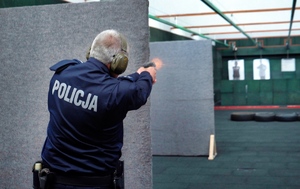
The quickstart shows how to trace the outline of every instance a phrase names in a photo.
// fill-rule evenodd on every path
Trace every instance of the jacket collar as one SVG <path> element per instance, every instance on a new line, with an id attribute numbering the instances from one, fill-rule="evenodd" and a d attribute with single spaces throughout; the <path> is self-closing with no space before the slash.
<path id="1" fill-rule="evenodd" d="M 90 57 L 87 61 L 87 63 L 91 63 L 96 66 L 96 67 L 104 72 L 110 73 L 109 72 L 109 70 L 106 65 L 102 62 L 92 57 Z"/>

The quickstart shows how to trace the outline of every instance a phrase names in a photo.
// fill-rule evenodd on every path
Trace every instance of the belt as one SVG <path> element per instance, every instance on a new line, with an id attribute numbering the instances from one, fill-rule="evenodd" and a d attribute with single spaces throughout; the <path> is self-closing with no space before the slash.
<path id="1" fill-rule="evenodd" d="M 71 185 L 76 186 L 111 186 L 112 182 L 113 184 L 113 179 L 112 175 L 104 176 L 69 176 L 59 175 L 55 174 L 55 184 Z"/>

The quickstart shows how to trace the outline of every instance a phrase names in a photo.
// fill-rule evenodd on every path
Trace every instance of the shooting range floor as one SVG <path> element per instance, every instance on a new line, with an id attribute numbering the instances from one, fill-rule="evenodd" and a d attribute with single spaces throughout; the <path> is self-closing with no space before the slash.
<path id="1" fill-rule="evenodd" d="M 239 122 L 230 120 L 230 116 L 232 112 L 278 112 L 283 113 L 296 112 L 300 112 L 300 109 L 280 108 L 276 109 L 226 110 L 215 110 L 215 125 L 217 148 L 217 155 L 214 160 L 208 160 L 208 157 L 190 157 L 168 156 L 153 156 L 153 189 L 300 189 L 300 121 L 290 122 L 280 122 L 276 121 L 266 122 L 247 121 Z"/>

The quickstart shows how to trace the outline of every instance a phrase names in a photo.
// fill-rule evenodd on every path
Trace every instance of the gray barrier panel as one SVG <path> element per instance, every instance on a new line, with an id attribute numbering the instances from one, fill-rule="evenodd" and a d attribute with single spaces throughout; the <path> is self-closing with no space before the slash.
<path id="1" fill-rule="evenodd" d="M 0 103 L 1 107 L 0 118 L 0 188 L 14 189 L 31 188 L 32 182 L 32 176 L 31 169 L 34 162 L 40 159 L 40 153 L 46 134 L 46 129 L 49 117 L 47 109 L 47 101 L 48 83 L 53 73 L 48 68 L 61 59 L 71 59 L 75 58 L 84 60 L 86 52 L 95 36 L 103 30 L 112 28 L 121 31 L 128 40 L 129 48 L 130 65 L 125 74 L 135 71 L 139 66 L 148 61 L 149 53 L 148 1 L 132 0 L 114 0 L 89 3 L 36 6 L 0 9 L 0 63 L 1 67 L 0 74 Z M 125 160 L 126 188 L 152 188 L 151 151 L 150 120 L 150 101 L 138 111 L 130 112 L 125 121 L 125 133 L 123 153 L 123 159 Z"/>
<path id="2" fill-rule="evenodd" d="M 151 95 L 151 106 L 150 110 L 151 114 L 152 150 L 154 155 L 180 155 L 187 156 L 208 155 L 209 151 L 209 136 L 215 132 L 214 119 L 213 90 L 213 74 L 212 51 L 211 41 L 175 41 L 173 42 L 156 42 L 150 43 L 150 59 L 158 58 L 162 60 L 163 64 L 162 68 L 157 72 L 157 84 L 154 85 L 154 89 Z"/>

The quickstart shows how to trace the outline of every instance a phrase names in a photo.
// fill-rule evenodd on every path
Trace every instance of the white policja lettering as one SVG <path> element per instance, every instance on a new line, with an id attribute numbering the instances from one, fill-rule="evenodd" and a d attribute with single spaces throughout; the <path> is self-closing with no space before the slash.
<path id="1" fill-rule="evenodd" d="M 97 108 L 98 96 L 90 93 L 89 92 L 86 99 L 84 102 L 85 93 L 84 91 L 71 86 L 66 84 L 67 83 L 61 83 L 57 80 L 56 79 L 52 88 L 52 95 L 56 94 L 55 93 L 56 90 L 58 92 L 56 93 L 58 98 L 75 105 L 77 106 L 81 106 L 84 109 L 92 110 L 95 112 L 97 112 Z"/>

